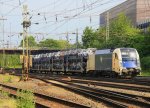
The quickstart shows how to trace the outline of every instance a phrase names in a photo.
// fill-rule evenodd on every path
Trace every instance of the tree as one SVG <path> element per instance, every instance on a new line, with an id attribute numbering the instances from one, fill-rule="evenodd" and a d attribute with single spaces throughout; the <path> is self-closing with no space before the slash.
<path id="1" fill-rule="evenodd" d="M 71 47 L 71 44 L 68 44 L 70 43 L 64 40 L 58 40 L 55 42 L 57 42 L 60 49 L 67 49 Z"/>
<path id="2" fill-rule="evenodd" d="M 92 47 L 94 46 L 94 42 L 96 37 L 96 33 L 95 32 L 92 28 L 88 27 L 87 26 L 83 32 L 82 38 L 83 44 L 84 49 L 85 48 Z"/>
<path id="3" fill-rule="evenodd" d="M 122 14 L 119 14 L 117 18 L 113 20 L 110 24 L 110 36 L 109 40 L 110 39 L 108 43 L 108 47 L 110 48 L 111 47 L 128 47 L 132 44 L 131 39 L 132 41 L 134 37 L 135 38 L 140 32 L 141 31 L 133 27 L 130 21 L 125 15 L 126 14 L 120 13 Z"/>
<path id="4" fill-rule="evenodd" d="M 71 47 L 71 45 L 69 44 L 70 43 L 64 40 L 57 40 L 49 39 L 45 39 L 47 40 L 40 41 L 38 45 L 40 47 L 45 47 L 51 49 L 66 49 Z"/>
<path id="5" fill-rule="evenodd" d="M 28 39 L 28 46 L 31 47 L 36 47 L 37 45 L 37 44 L 34 37 L 33 36 L 29 36 Z M 22 40 L 19 46 L 22 47 L 23 45 L 23 40 Z M 25 46 L 26 48 L 27 39 L 26 37 L 24 41 L 25 42 Z"/>
<path id="6" fill-rule="evenodd" d="M 46 47 L 52 49 L 57 49 L 59 46 L 57 42 L 55 40 L 51 39 L 45 39 L 47 40 L 40 41 L 38 45 L 40 47 Z"/>
<path id="7" fill-rule="evenodd" d="M 131 44 L 135 43 L 133 41 L 137 34 L 138 35 L 140 32 L 141 31 L 133 27 L 130 21 L 125 15 L 121 13 L 121 14 L 117 15 L 119 16 L 111 22 L 110 25 L 109 30 L 110 28 L 109 34 L 110 34 L 109 38 L 106 43 L 106 27 L 102 27 L 97 30 L 93 30 L 92 28 L 86 27 L 83 33 L 83 44 L 86 48 L 89 47 L 104 48 L 121 47 L 125 47 L 134 46 Z"/>

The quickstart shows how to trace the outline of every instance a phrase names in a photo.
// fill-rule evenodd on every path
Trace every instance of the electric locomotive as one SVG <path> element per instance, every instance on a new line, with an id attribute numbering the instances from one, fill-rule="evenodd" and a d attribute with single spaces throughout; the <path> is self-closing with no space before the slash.
<path id="1" fill-rule="evenodd" d="M 96 50 L 95 54 L 93 55 L 89 55 L 89 58 L 87 64 L 87 71 L 91 71 L 92 69 L 92 72 L 97 72 L 95 73 L 101 75 L 118 76 L 131 76 L 133 77 L 139 74 L 140 74 L 141 70 L 140 63 L 139 55 L 135 48 L 117 48 L 115 49 Z"/>

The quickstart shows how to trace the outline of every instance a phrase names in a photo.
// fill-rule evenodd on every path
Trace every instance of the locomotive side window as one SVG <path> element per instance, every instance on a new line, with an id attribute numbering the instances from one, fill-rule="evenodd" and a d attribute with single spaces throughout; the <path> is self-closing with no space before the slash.
<path id="1" fill-rule="evenodd" d="M 118 56 L 116 52 L 115 55 L 115 59 L 118 59 Z"/>

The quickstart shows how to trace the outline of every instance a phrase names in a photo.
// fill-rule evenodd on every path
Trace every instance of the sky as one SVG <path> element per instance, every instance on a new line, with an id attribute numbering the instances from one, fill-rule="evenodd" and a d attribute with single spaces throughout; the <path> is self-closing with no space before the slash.
<path id="1" fill-rule="evenodd" d="M 23 22 L 23 18 L 22 14 L 23 10 L 23 5 L 27 5 L 28 7 L 29 16 L 27 17 L 31 20 L 31 25 L 28 30 L 28 34 L 34 36 L 37 42 L 38 42 L 49 38 L 54 39 L 66 40 L 66 36 L 68 31 L 69 41 L 71 43 L 75 43 L 76 41 L 76 32 L 78 29 L 79 38 L 79 42 L 81 42 L 83 31 L 84 30 L 86 26 L 92 27 L 93 29 L 97 29 L 99 26 L 99 15 L 103 12 L 127 0 L 0 0 L 0 48 L 16 48 L 19 46 L 20 42 L 23 38 L 20 34 L 23 32 L 23 28 L 21 24 Z M 1 20 L 4 19 L 6 20 Z"/>

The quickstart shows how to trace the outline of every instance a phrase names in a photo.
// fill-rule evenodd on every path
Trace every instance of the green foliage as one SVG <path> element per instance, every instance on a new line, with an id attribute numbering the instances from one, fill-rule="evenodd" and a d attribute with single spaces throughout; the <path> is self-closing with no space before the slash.
<path id="1" fill-rule="evenodd" d="M 122 37 L 127 36 L 135 36 L 137 34 L 138 30 L 133 27 L 132 26 L 132 25 L 129 19 L 122 13 L 120 14 L 119 14 L 117 18 L 112 21 L 110 25 L 110 34 L 117 37 L 121 37 L 122 35 Z"/>
<path id="2" fill-rule="evenodd" d="M 37 44 L 34 37 L 33 36 L 29 36 L 28 39 L 28 45 L 30 48 L 38 46 L 37 45 Z M 23 45 L 23 39 L 20 44 L 20 47 L 24 46 Z M 27 38 L 25 38 L 25 45 L 26 47 L 27 39 Z"/>
<path id="3" fill-rule="evenodd" d="M 9 76 L 8 82 L 12 82 L 12 78 L 10 77 Z"/>
<path id="4" fill-rule="evenodd" d="M 146 69 L 150 70 L 150 56 L 146 56 L 148 57 L 143 57 L 141 60 L 141 64 L 144 69 Z"/>
<path id="5" fill-rule="evenodd" d="M 137 49 L 139 53 L 141 58 L 146 56 L 150 56 L 150 42 L 149 44 L 150 40 L 150 36 L 149 36 L 145 34 L 139 34 L 139 35 L 135 37 L 132 41 L 132 46 Z"/>
<path id="6" fill-rule="evenodd" d="M 150 27 L 148 27 L 148 34 L 150 34 Z"/>
<path id="7" fill-rule="evenodd" d="M 88 47 L 90 47 L 93 39 L 92 40 L 93 35 L 93 31 L 92 28 L 86 27 L 84 31 L 83 32 L 82 40 L 83 42 L 83 46 L 87 48 Z"/>
<path id="8" fill-rule="evenodd" d="M 39 47 L 53 49 L 66 49 L 71 47 L 71 46 L 67 41 L 63 40 L 57 40 L 49 39 L 45 39 L 47 40 L 40 41 L 38 45 Z"/>
<path id="9" fill-rule="evenodd" d="M 32 48 L 40 48 L 55 49 L 68 49 L 73 47 L 75 45 L 68 44 L 70 43 L 64 40 L 60 40 L 48 39 L 40 41 L 39 44 L 37 44 L 34 37 L 33 36 L 29 36 L 28 38 L 29 42 L 27 43 L 29 43 L 29 47 Z M 23 45 L 23 39 L 20 44 L 21 48 Z M 25 37 L 25 47 L 26 45 L 27 40 Z"/>
<path id="10" fill-rule="evenodd" d="M 89 48 L 89 47 L 92 47 L 95 46 L 96 41 L 95 40 L 96 40 L 96 32 L 91 27 L 86 27 L 85 30 L 83 31 L 82 40 L 83 41 L 83 46 L 84 48 Z M 95 41 L 95 42 L 94 41 Z"/>
<path id="11" fill-rule="evenodd" d="M 5 91 L 1 90 L 0 91 L 0 95 L 3 97 L 8 98 L 9 97 L 9 93 Z"/>
<path id="12" fill-rule="evenodd" d="M 142 71 L 140 76 L 150 76 L 150 70 L 145 70 L 143 71 Z"/>
<path id="13" fill-rule="evenodd" d="M 3 81 L 5 83 L 11 83 L 12 81 L 12 80 L 11 76 L 7 75 L 7 77 L 6 75 Z"/>
<path id="14" fill-rule="evenodd" d="M 17 93 L 17 97 L 18 95 L 17 100 L 17 108 L 35 108 L 35 105 L 34 96 L 33 92 L 26 90 L 18 90 Z"/>
<path id="15" fill-rule="evenodd" d="M 0 58 L 2 58 L 4 59 L 0 60 L 0 65 L 2 68 L 3 64 L 4 61 L 4 67 L 7 68 L 20 68 L 21 66 L 20 59 L 20 55 L 18 54 L 5 54 L 4 57 L 3 56 L 3 54 L 0 54 Z"/>
<path id="16" fill-rule="evenodd" d="M 58 43 L 59 49 L 66 49 L 71 47 L 71 44 L 68 44 L 70 43 L 64 40 L 54 40 Z"/>
<path id="17" fill-rule="evenodd" d="M 3 83 L 11 83 L 13 80 L 13 76 L 10 75 L 6 73 L 7 74 L 0 75 L 0 78 Z"/>
<path id="18" fill-rule="evenodd" d="M 1 85 L 0 87 L 0 108 L 7 108 L 5 107 L 10 108 L 16 108 L 16 102 L 14 98 L 12 96 L 10 99 L 10 93 L 3 90 L 2 89 Z"/>
<path id="19" fill-rule="evenodd" d="M 16 108 L 16 102 L 14 98 L 6 98 L 0 97 L 0 108 Z"/>
<path id="20" fill-rule="evenodd" d="M 138 34 L 140 31 L 137 29 L 132 27 L 132 26 L 129 19 L 123 14 L 121 13 L 116 19 L 111 22 L 110 27 L 110 35 L 107 45 L 108 48 L 115 47 L 131 47 L 132 45 L 131 46 L 133 38 L 135 38 Z"/>

